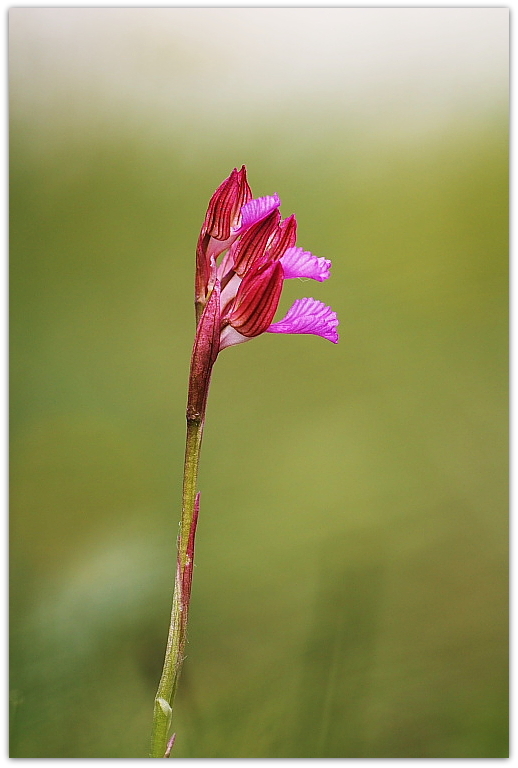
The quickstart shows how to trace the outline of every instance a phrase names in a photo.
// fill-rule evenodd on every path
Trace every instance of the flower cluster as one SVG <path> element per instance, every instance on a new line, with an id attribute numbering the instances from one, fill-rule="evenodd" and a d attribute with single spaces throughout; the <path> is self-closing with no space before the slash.
<path id="1" fill-rule="evenodd" d="M 222 349 L 248 340 L 265 332 L 315 334 L 336 343 L 338 339 L 336 314 L 326 305 L 312 298 L 304 298 L 296 301 L 282 320 L 272 324 L 278 306 L 285 279 L 301 277 L 322 281 L 328 279 L 331 262 L 296 246 L 297 223 L 294 214 L 283 220 L 279 210 L 281 201 L 276 194 L 253 200 L 244 165 L 240 170 L 234 169 L 212 196 L 200 234 L 197 247 L 196 290 L 197 315 L 201 318 L 198 328 L 199 343 L 209 354 L 211 364 Z"/>

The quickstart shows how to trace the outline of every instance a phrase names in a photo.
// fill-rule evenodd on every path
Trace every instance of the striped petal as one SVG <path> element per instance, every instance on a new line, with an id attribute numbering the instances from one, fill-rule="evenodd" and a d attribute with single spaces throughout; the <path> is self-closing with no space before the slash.
<path id="1" fill-rule="evenodd" d="M 304 298 L 295 301 L 291 308 L 283 319 L 267 328 L 267 332 L 274 333 L 301 334 L 316 334 L 337 344 L 339 336 L 336 330 L 339 322 L 336 313 L 328 306 L 323 303 L 312 298 Z"/>
<path id="2" fill-rule="evenodd" d="M 283 267 L 285 278 L 310 278 L 322 282 L 330 277 L 330 273 L 331 261 L 322 257 L 318 257 L 308 251 L 304 251 L 301 247 L 290 247 L 286 251 L 280 260 Z"/>

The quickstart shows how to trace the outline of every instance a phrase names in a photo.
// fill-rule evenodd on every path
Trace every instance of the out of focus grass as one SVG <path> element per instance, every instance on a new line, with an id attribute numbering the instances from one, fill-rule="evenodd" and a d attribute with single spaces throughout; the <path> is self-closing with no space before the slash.
<path id="1" fill-rule="evenodd" d="M 504 120 L 494 118 L 406 145 L 347 136 L 331 127 L 314 142 L 289 147 L 267 137 L 187 149 L 178 141 L 152 146 L 135 136 L 96 138 L 80 134 L 44 145 L 25 124 L 11 129 L 11 407 L 12 757 L 144 757 L 147 753 L 152 706 L 166 637 L 179 506 L 187 374 L 193 330 L 192 288 L 194 247 L 209 195 L 234 165 L 246 162 L 255 194 L 281 193 L 284 215 L 297 212 L 300 244 L 333 261 L 332 280 L 323 285 L 297 280 L 286 286 L 281 312 L 297 297 L 310 295 L 330 303 L 340 316 L 341 341 L 337 348 L 315 337 L 266 336 L 223 353 L 214 371 L 200 478 L 202 497 L 187 660 L 176 705 L 176 757 L 351 757 L 478 758 L 507 756 L 507 134 Z"/>

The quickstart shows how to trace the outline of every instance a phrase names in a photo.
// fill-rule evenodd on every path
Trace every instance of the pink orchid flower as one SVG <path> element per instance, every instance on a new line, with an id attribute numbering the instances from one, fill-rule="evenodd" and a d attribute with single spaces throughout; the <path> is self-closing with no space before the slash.
<path id="1" fill-rule="evenodd" d="M 334 343 L 338 341 L 338 320 L 335 312 L 325 304 L 313 298 L 304 298 L 296 301 L 281 321 L 272 324 L 280 299 L 284 280 L 298 277 L 309 278 L 321 282 L 329 278 L 331 262 L 296 246 L 297 223 L 294 215 L 283 220 L 279 210 L 281 202 L 277 194 L 253 200 L 244 165 L 240 170 L 234 169 L 212 196 L 198 242 L 197 253 L 196 300 L 199 315 L 203 314 L 198 330 L 203 347 L 209 343 L 211 364 L 221 349 L 247 341 L 265 332 L 280 333 L 316 334 Z"/>

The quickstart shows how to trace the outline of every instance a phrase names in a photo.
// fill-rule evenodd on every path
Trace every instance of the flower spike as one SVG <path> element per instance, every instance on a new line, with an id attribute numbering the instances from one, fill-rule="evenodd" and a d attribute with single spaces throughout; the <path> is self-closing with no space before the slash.
<path id="1" fill-rule="evenodd" d="M 334 342 L 338 340 L 336 315 L 330 308 L 314 299 L 305 299 L 295 303 L 282 321 L 271 324 L 278 305 L 284 279 L 307 278 L 322 282 L 329 278 L 331 261 L 296 246 L 297 226 L 295 215 L 282 219 L 279 211 L 280 199 L 277 194 L 253 199 L 246 178 L 245 166 L 240 171 L 234 170 L 218 189 L 211 199 L 198 245 L 198 262 L 196 291 L 199 316 L 217 282 L 220 288 L 220 327 L 219 350 L 244 342 L 267 331 L 273 333 L 314 333 Z"/>

